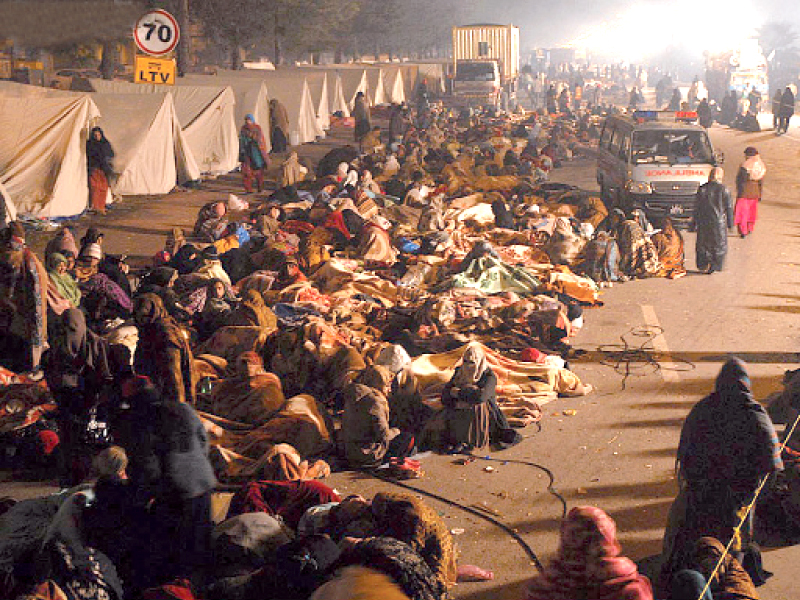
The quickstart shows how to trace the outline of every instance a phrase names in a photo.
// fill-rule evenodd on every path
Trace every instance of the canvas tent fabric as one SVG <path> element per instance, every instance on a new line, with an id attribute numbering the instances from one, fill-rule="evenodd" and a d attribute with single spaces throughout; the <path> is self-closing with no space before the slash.
<path id="1" fill-rule="evenodd" d="M 330 108 L 329 76 L 328 72 L 311 70 L 302 71 L 296 70 L 278 70 L 277 75 L 290 74 L 296 77 L 305 77 L 308 84 L 312 99 L 315 109 L 318 123 L 320 128 L 325 131 L 330 130 L 330 116 L 333 112 Z"/>
<path id="2" fill-rule="evenodd" d="M 17 212 L 16 207 L 5 187 L 1 182 L 0 184 L 0 201 L 2 204 L 0 207 L 0 226 L 6 226 L 11 222 L 17 220 Z"/>
<path id="3" fill-rule="evenodd" d="M 159 94 L 116 94 L 96 93 L 91 96 L 100 111 L 99 123 L 115 150 L 114 169 L 116 176 L 111 183 L 114 194 L 125 195 L 168 194 L 177 184 L 200 179 L 200 171 L 181 128 L 171 93 Z"/>
<path id="4" fill-rule="evenodd" d="M 229 86 L 233 91 L 235 98 L 235 121 L 237 134 L 244 122 L 245 115 L 252 114 L 265 133 L 267 150 L 271 150 L 269 130 L 270 117 L 269 108 L 269 96 L 267 87 L 263 80 L 254 78 L 226 75 L 233 71 L 220 70 L 216 75 L 188 74 L 177 80 L 177 87 L 196 86 Z M 238 158 L 238 141 L 237 143 L 237 160 Z"/>
<path id="5" fill-rule="evenodd" d="M 378 67 L 370 67 L 365 69 L 369 88 L 369 93 L 370 103 L 373 105 L 380 105 L 387 104 L 388 102 L 385 92 L 385 83 L 382 69 Z"/>
<path id="6" fill-rule="evenodd" d="M 339 113 L 344 117 L 350 117 L 350 107 L 345 96 L 342 79 L 338 69 L 334 67 L 328 67 L 313 65 L 304 65 L 298 69 L 302 72 L 323 72 L 327 75 L 328 93 L 328 106 L 331 115 Z"/>
<path id="7" fill-rule="evenodd" d="M 362 92 L 369 97 L 369 86 L 365 69 L 355 69 L 343 68 L 338 71 L 342 82 L 343 91 L 346 102 L 351 111 L 356 98 L 357 92 Z"/>
<path id="8" fill-rule="evenodd" d="M 0 180 L 17 211 L 21 214 L 39 218 L 53 218 L 70 217 L 81 214 L 87 209 L 88 191 L 85 146 L 89 128 L 99 114 L 98 107 L 87 95 L 54 92 L 32 86 L 3 82 L 0 86 Z"/>
<path id="9" fill-rule="evenodd" d="M 278 99 L 286 108 L 290 123 L 289 140 L 295 139 L 300 143 L 309 143 L 315 141 L 317 137 L 324 137 L 324 132 L 317 123 L 316 113 L 308 84 L 305 77 L 283 77 L 271 71 L 261 71 L 251 70 L 239 71 L 219 70 L 217 77 L 255 81 L 263 82 L 266 86 L 268 97 Z"/>
<path id="10" fill-rule="evenodd" d="M 386 102 L 391 103 L 400 104 L 406 101 L 406 97 L 402 71 L 399 66 L 389 65 L 381 65 L 385 90 Z"/>
<path id="11" fill-rule="evenodd" d="M 238 133 L 235 110 L 235 94 L 230 86 L 198 86 L 186 85 L 170 87 L 168 90 L 173 96 L 177 116 L 188 144 L 201 172 L 218 174 L 230 172 L 238 166 Z M 151 84 L 136 84 L 115 80 L 90 79 L 91 86 L 96 92 L 135 94 L 164 94 L 168 92 L 164 87 Z"/>

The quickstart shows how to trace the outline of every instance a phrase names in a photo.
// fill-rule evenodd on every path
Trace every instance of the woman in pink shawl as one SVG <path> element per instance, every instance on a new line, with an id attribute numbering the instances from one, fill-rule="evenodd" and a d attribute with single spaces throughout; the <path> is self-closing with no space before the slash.
<path id="1" fill-rule="evenodd" d="M 762 196 L 763 188 L 763 179 L 766 174 L 766 168 L 756 148 L 752 147 L 747 147 L 744 152 L 746 158 L 740 167 L 736 177 L 737 191 L 737 197 L 735 209 L 735 221 L 741 237 L 744 238 L 752 232 L 757 218 L 757 208 Z"/>
<path id="2" fill-rule="evenodd" d="M 528 587 L 528 600 L 574 600 L 578 598 L 590 598 L 594 600 L 653 600 L 651 584 L 647 577 L 639 574 L 636 565 L 628 558 L 620 556 L 621 549 L 616 537 L 616 524 L 602 509 L 585 506 L 572 509 L 562 525 L 560 546 L 558 554 L 544 571 L 532 580 Z"/>

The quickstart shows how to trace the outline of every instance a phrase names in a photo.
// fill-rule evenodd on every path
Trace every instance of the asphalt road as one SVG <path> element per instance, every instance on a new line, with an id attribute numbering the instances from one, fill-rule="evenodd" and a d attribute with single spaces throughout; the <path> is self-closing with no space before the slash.
<path id="1" fill-rule="evenodd" d="M 798 367 L 798 314 L 800 310 L 800 220 L 794 208 L 800 203 L 800 182 L 794 173 L 800 148 L 793 136 L 776 138 L 772 133 L 746 134 L 715 127 L 711 133 L 715 145 L 727 155 L 726 183 L 731 186 L 745 145 L 756 145 L 761 151 L 769 170 L 755 233 L 745 241 L 731 236 L 727 269 L 710 277 L 694 271 L 694 234 L 686 234 L 688 276 L 676 281 L 660 279 L 629 282 L 604 291 L 605 306 L 586 311 L 586 324 L 574 345 L 590 352 L 571 367 L 597 390 L 583 399 L 560 399 L 546 406 L 541 431 L 528 427 L 523 443 L 493 457 L 536 462 L 553 472 L 556 487 L 570 507 L 589 503 L 606 509 L 617 522 L 624 553 L 637 560 L 658 554 L 669 507 L 676 492 L 674 460 L 681 424 L 692 405 L 710 390 L 724 358 L 733 353 L 748 361 L 757 399 L 779 389 L 784 370 Z M 548 476 L 532 466 L 479 461 L 466 466 L 455 465 L 451 457 L 433 456 L 422 459 L 426 477 L 411 484 L 469 506 L 481 506 L 519 533 L 543 562 L 557 549 L 562 502 L 548 491 Z M 142 262 L 163 246 L 164 235 L 174 225 L 191 228 L 198 206 L 237 189 L 227 180 L 211 183 L 202 191 L 133 200 L 92 221 L 106 231 L 108 252 L 126 252 Z M 518 544 L 503 530 L 451 506 L 434 502 L 451 528 L 464 530 L 457 537 L 462 561 L 494 570 L 495 581 L 458 585 L 453 594 L 463 600 L 524 598 L 522 587 L 536 569 Z M 627 379 L 603 362 L 602 345 L 618 344 L 622 335 L 634 346 L 645 340 L 630 336 L 630 329 L 643 326 L 664 328 L 653 344 L 666 358 L 660 370 L 634 363 Z M 764 550 L 764 565 L 776 574 L 760 591 L 763 600 L 782 600 L 798 596 L 794 580 L 800 547 Z M 369 495 L 390 485 L 359 474 L 336 474 L 329 482 L 341 492 Z M 554 180 L 595 188 L 593 162 L 582 158 L 555 172 Z M 41 484 L 0 483 L 0 495 L 28 496 L 46 491 Z M 301 148 L 301 156 L 317 160 L 336 140 Z M 575 416 L 564 415 L 566 409 L 575 409 Z"/>

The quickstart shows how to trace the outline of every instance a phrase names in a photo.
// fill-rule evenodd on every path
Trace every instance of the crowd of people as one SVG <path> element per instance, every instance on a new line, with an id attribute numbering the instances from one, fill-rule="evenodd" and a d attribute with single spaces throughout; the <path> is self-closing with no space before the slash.
<path id="1" fill-rule="evenodd" d="M 175 227 L 150 263 L 137 271 L 104 250 L 104 232 L 90 227 L 79 241 L 70 226 L 62 226 L 39 258 L 26 242 L 26 229 L 17 221 L 4 230 L 0 252 L 0 379 L 4 384 L 0 417 L 11 423 L 3 442 L 15 468 L 34 468 L 56 475 L 65 491 L 51 497 L 4 505 L 0 525 L 0 593 L 3 597 L 93 599 L 188 597 L 228 598 L 376 598 L 443 599 L 457 580 L 486 580 L 492 573 L 458 562 L 454 539 L 435 510 L 411 494 L 342 497 L 322 482 L 333 470 L 386 468 L 387 477 L 409 479 L 423 476 L 418 450 L 466 455 L 485 448 L 506 449 L 521 442 L 521 429 L 542 419 L 541 405 L 560 396 L 583 396 L 593 391 L 570 367 L 572 339 L 584 325 L 584 308 L 600 306 L 599 287 L 646 277 L 678 278 L 686 274 L 684 237 L 668 218 L 651 225 L 643 211 L 610 210 L 597 194 L 547 180 L 550 171 L 597 141 L 600 110 L 574 109 L 567 99 L 542 115 L 442 109 L 422 94 L 418 107 L 392 106 L 387 137 L 375 123 L 363 96 L 355 101 L 355 144 L 333 149 L 312 170 L 292 151 L 279 165 L 271 195 L 249 196 L 250 206 L 215 200 L 202 207 L 191 233 Z M 670 520 L 664 588 L 680 600 L 708 578 L 759 478 L 782 468 L 771 423 L 752 397 L 743 364 L 732 362 L 722 370 L 715 393 L 696 407 L 687 421 L 678 456 L 685 483 Z M 652 585 L 621 552 L 612 519 L 598 508 L 579 507 L 565 519 L 558 556 L 529 586 L 529 598 L 653 598 Z M 696 215 L 698 268 L 710 273 L 722 269 L 735 210 L 717 168 L 701 191 Z M 265 174 L 287 144 L 271 125 L 272 159 L 260 126 L 248 115 L 239 135 L 244 191 L 265 190 Z M 743 236 L 751 232 L 766 167 L 747 149 L 734 218 Z M 712 582 L 714 597 L 753 583 L 741 564 L 749 539 L 743 539 Z M 92 176 L 99 180 L 113 154 L 101 131 L 93 131 Z M 726 441 L 744 431 L 752 435 L 726 453 Z M 220 483 L 239 490 L 224 503 Z M 731 470 L 709 475 L 704 469 L 722 464 Z M 722 422 L 715 444 L 707 434 Z"/>

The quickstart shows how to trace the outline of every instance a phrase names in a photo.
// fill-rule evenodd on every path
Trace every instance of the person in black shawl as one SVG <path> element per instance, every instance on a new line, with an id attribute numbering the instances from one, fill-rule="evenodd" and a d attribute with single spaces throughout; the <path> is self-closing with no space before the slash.
<path id="1" fill-rule="evenodd" d="M 668 576 L 685 567 L 696 543 L 702 537 L 711 535 L 726 545 L 732 538 L 731 552 L 740 562 L 745 552 L 756 552 L 751 543 L 753 530 L 752 511 L 740 530 L 735 529 L 744 515 L 744 510 L 753 500 L 763 477 L 783 469 L 777 436 L 773 424 L 763 407 L 753 399 L 750 382 L 744 363 L 733 356 L 725 363 L 716 380 L 715 391 L 694 406 L 683 425 L 677 456 L 681 489 L 670 512 L 664 546 L 665 553 L 664 576 Z"/>
<path id="2" fill-rule="evenodd" d="M 94 127 L 91 131 L 89 138 L 86 143 L 86 149 L 90 196 L 90 209 L 105 215 L 106 209 L 106 199 L 113 170 L 111 162 L 115 155 L 110 143 L 105 137 L 103 131 L 100 127 Z"/>
<path id="3" fill-rule="evenodd" d="M 733 227 L 734 221 L 734 214 L 731 196 L 729 192 L 722 182 L 723 170 L 717 167 L 711 170 L 708 182 L 699 188 L 695 209 L 690 228 L 697 232 L 696 243 L 696 264 L 698 269 L 703 272 L 709 274 L 723 269 L 728 247 L 727 238 L 727 230 Z"/>
<path id="4" fill-rule="evenodd" d="M 91 457 L 91 450 L 85 447 L 88 427 L 92 411 L 98 404 L 102 391 L 113 380 L 108 361 L 108 343 L 88 329 L 84 315 L 80 310 L 72 308 L 65 310 L 55 328 L 55 335 L 51 342 L 51 347 L 45 357 L 44 366 L 46 382 L 58 406 L 58 417 L 63 464 L 62 483 L 66 485 L 76 485 L 88 474 L 88 464 L 83 463 Z"/>

